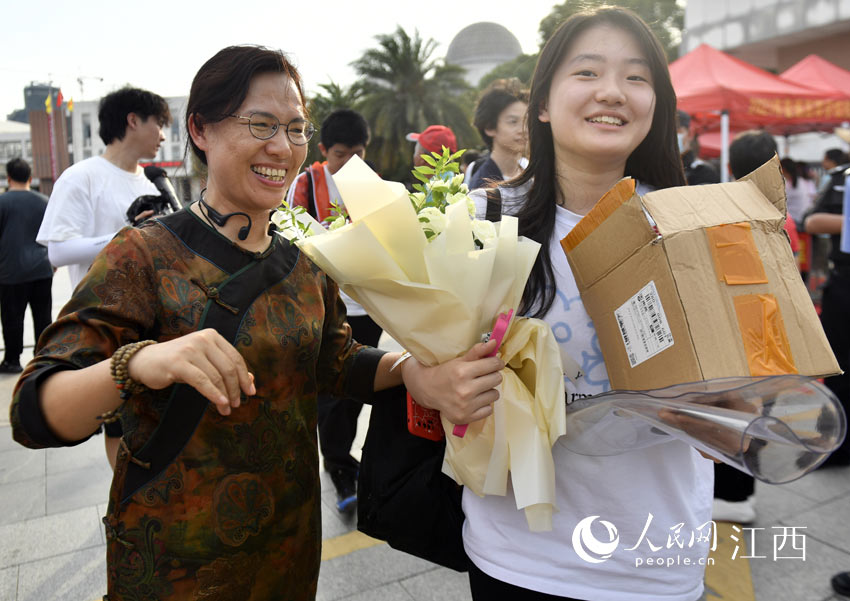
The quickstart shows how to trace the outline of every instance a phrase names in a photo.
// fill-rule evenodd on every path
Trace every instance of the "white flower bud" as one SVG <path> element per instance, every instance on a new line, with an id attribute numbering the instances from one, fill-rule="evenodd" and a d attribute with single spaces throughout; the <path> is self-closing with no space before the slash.
<path id="1" fill-rule="evenodd" d="M 445 228 L 447 224 L 447 218 L 437 207 L 427 207 L 418 212 L 418 217 L 427 219 L 427 222 L 420 222 L 422 229 L 431 231 L 436 235 L 440 234 Z"/>
<path id="2" fill-rule="evenodd" d="M 472 229 L 474 238 L 480 242 L 482 246 L 486 246 L 488 241 L 494 240 L 496 237 L 496 230 L 494 224 L 488 220 L 472 220 Z"/>

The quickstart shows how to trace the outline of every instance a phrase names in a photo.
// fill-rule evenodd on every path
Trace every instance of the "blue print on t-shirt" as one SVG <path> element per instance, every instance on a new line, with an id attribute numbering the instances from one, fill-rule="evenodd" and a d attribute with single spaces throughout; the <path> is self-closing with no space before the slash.
<path id="1" fill-rule="evenodd" d="M 597 335 L 591 321 L 587 327 L 594 331 L 591 341 L 591 346 L 594 352 L 592 354 L 582 351 L 582 369 L 585 375 L 587 384 L 595 386 L 602 386 L 604 391 L 610 390 L 610 385 L 605 368 L 603 356 L 599 344 Z"/>
<path id="2" fill-rule="evenodd" d="M 564 344 L 572 339 L 572 329 L 566 321 L 559 321 L 551 323 L 551 328 L 556 339 L 559 344 Z M 563 292 L 556 290 L 556 297 L 561 302 L 564 312 L 570 311 L 571 305 L 575 302 L 581 302 L 580 296 L 576 296 L 568 299 Z"/>

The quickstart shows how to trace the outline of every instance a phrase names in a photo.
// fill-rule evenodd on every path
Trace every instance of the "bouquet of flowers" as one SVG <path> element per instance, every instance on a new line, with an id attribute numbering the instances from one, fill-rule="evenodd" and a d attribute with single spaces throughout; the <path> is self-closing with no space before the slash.
<path id="1" fill-rule="evenodd" d="M 498 224 L 473 218 L 476 211 L 455 160 L 462 154 L 444 151 L 424 158 L 428 164 L 413 171 L 419 182 L 411 194 L 399 183 L 382 180 L 356 156 L 333 176 L 348 215 L 339 214 L 327 230 L 301 210 L 284 204 L 273 218 L 283 236 L 293 241 L 350 296 L 363 306 L 374 320 L 420 362 L 432 366 L 461 356 L 491 330 L 497 315 L 517 310 L 528 275 L 539 251 L 539 244 L 519 236 L 517 218 L 505 215 Z M 550 529 L 555 477 L 550 445 L 566 430 L 563 403 L 563 376 L 557 344 L 547 325 L 538 320 L 516 318 L 510 323 L 500 354 L 508 366 L 504 371 L 500 402 L 495 403 L 493 415 L 470 425 L 466 436 L 448 436 L 443 471 L 478 494 L 505 494 L 507 473 L 511 471 L 518 504 L 525 511 L 532 529 Z M 444 420 L 444 428 L 450 433 L 451 425 Z"/>

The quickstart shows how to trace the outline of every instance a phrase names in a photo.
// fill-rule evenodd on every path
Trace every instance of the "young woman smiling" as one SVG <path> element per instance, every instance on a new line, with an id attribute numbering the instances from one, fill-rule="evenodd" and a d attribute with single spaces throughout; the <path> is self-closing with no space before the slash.
<path id="1" fill-rule="evenodd" d="M 542 247 L 523 296 L 520 312 L 549 322 L 563 351 L 578 361 L 584 374 L 575 384 L 565 379 L 567 403 L 610 390 L 608 376 L 596 335 L 559 242 L 613 185 L 626 175 L 637 179 L 639 192 L 685 184 L 676 138 L 675 97 L 662 48 L 645 23 L 630 10 L 607 7 L 575 15 L 563 23 L 542 50 L 532 81 L 528 115 L 530 150 L 529 165 L 521 175 L 500 185 L 502 213 L 518 215 L 521 234 L 540 242 Z M 709 545 L 703 540 L 687 545 L 692 532 L 710 533 L 713 464 L 682 442 L 671 442 L 614 457 L 586 457 L 571 452 L 559 441 L 553 446 L 556 474 L 556 507 L 552 532 L 530 532 L 513 494 L 480 498 L 466 490 L 463 497 L 465 548 L 472 562 L 470 580 L 473 599 L 577 599 L 587 601 L 694 601 L 702 596 L 704 564 Z M 479 216 L 485 215 L 488 202 L 483 190 L 474 193 Z M 647 567 L 672 560 L 679 562 L 671 567 Z M 667 544 L 675 532 L 685 543 Z"/>

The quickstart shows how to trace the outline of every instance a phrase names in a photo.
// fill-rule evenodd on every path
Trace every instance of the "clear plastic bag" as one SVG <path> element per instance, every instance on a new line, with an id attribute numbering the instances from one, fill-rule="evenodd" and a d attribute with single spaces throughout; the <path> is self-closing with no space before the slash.
<path id="1" fill-rule="evenodd" d="M 766 483 L 779 484 L 796 480 L 815 468 L 840 446 L 846 433 L 847 419 L 838 399 L 826 388 L 812 378 L 796 375 L 784 375 L 761 378 L 727 378 L 682 384 L 651 391 L 614 391 L 572 403 L 567 408 L 567 432 L 561 443 L 574 452 L 591 456 L 613 455 L 678 439 Z"/>

